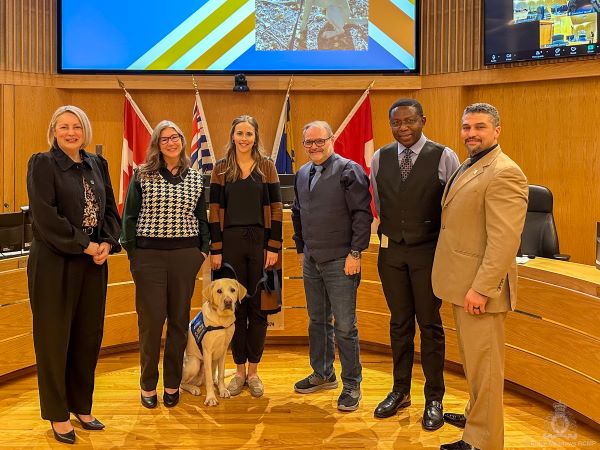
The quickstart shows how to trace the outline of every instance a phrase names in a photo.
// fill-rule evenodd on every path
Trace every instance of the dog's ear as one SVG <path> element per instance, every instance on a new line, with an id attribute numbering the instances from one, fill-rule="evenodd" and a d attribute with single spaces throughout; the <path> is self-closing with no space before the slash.
<path id="1" fill-rule="evenodd" d="M 202 296 L 204 301 L 210 301 L 212 297 L 212 288 L 214 281 L 212 282 L 202 290 Z"/>
<path id="2" fill-rule="evenodd" d="M 247 289 L 240 283 L 236 280 L 237 285 L 238 289 L 238 301 L 240 302 L 246 297 L 247 293 Z"/>

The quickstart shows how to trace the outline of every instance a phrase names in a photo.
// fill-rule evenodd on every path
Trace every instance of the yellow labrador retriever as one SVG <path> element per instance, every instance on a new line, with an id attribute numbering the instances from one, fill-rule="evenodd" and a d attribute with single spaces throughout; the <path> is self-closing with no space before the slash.
<path id="1" fill-rule="evenodd" d="M 235 305 L 246 296 L 247 290 L 236 279 L 222 278 L 213 282 L 203 290 L 203 296 L 204 302 L 199 315 L 191 322 L 188 334 L 188 339 L 184 359 L 181 388 L 195 395 L 200 395 L 200 386 L 205 383 L 206 389 L 206 397 L 204 404 L 208 406 L 216 406 L 219 402 L 215 394 L 215 380 L 218 372 L 218 389 L 220 398 L 229 398 L 230 394 L 224 383 L 225 373 L 224 369 L 226 353 L 235 329 Z"/>

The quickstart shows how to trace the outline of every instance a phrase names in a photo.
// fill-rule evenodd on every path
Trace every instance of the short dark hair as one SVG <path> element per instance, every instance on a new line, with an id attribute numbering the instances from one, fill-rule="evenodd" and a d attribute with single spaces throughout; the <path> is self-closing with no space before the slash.
<path id="1" fill-rule="evenodd" d="M 474 103 L 467 106 L 463 113 L 463 118 L 466 114 L 477 113 L 483 113 L 489 115 L 494 126 L 496 127 L 500 125 L 500 118 L 499 113 L 496 108 L 492 105 L 487 103 Z"/>
<path id="2" fill-rule="evenodd" d="M 408 98 L 399 99 L 393 103 L 389 110 L 388 116 L 391 118 L 392 111 L 398 107 L 414 107 L 418 115 L 422 117 L 424 116 L 423 109 L 422 105 L 417 100 Z"/>

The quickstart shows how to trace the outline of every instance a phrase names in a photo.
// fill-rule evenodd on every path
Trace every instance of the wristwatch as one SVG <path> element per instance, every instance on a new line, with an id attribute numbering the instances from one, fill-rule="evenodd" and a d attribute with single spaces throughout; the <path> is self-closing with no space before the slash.
<path id="1" fill-rule="evenodd" d="M 350 255 L 353 259 L 357 259 L 357 260 L 361 258 L 361 252 L 357 250 L 352 250 L 350 251 Z"/>

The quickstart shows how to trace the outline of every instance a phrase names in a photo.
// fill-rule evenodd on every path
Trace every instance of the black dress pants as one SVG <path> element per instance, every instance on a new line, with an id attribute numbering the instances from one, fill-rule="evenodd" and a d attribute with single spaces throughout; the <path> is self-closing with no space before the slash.
<path id="1" fill-rule="evenodd" d="M 247 288 L 249 297 L 245 298 L 237 308 L 236 315 L 235 330 L 231 345 L 233 358 L 236 364 L 259 363 L 264 349 L 267 327 L 267 315 L 261 309 L 260 290 L 252 296 L 262 275 L 264 263 L 264 229 L 260 227 L 230 227 L 223 230 L 223 262 L 229 263 L 235 270 L 240 283 Z"/>
<path id="2" fill-rule="evenodd" d="M 387 303 L 391 314 L 390 323 L 390 334 L 394 368 L 394 390 L 406 393 L 410 392 L 414 352 L 415 318 L 419 326 L 421 339 L 421 362 L 426 381 L 424 391 L 426 401 L 442 400 L 445 391 L 443 376 L 445 349 L 445 339 L 440 314 L 441 300 L 434 296 L 431 281 L 431 274 L 436 244 L 435 241 L 412 245 L 390 241 L 388 248 L 379 248 L 378 269 Z"/>
<path id="3" fill-rule="evenodd" d="M 56 253 L 42 242 L 34 239 L 32 243 L 27 268 L 29 293 L 33 319 L 33 334 L 38 376 L 38 382 L 42 419 L 58 422 L 69 420 L 70 412 L 86 415 L 91 413 L 95 371 L 103 334 L 108 269 L 106 263 L 100 266 L 95 264 L 91 256 L 86 254 L 64 255 Z"/>
<path id="4" fill-rule="evenodd" d="M 159 377 L 158 362 L 159 364 L 163 325 L 167 319 L 167 329 L 163 361 L 163 378 L 164 388 L 177 389 L 181 381 L 184 352 L 186 347 L 190 316 L 191 298 L 194 291 L 196 277 L 204 259 L 199 247 L 172 250 L 161 250 L 137 248 L 134 252 L 130 265 L 136 288 L 136 309 L 138 316 L 141 373 L 140 385 L 143 390 L 150 391 L 156 389 Z"/>

